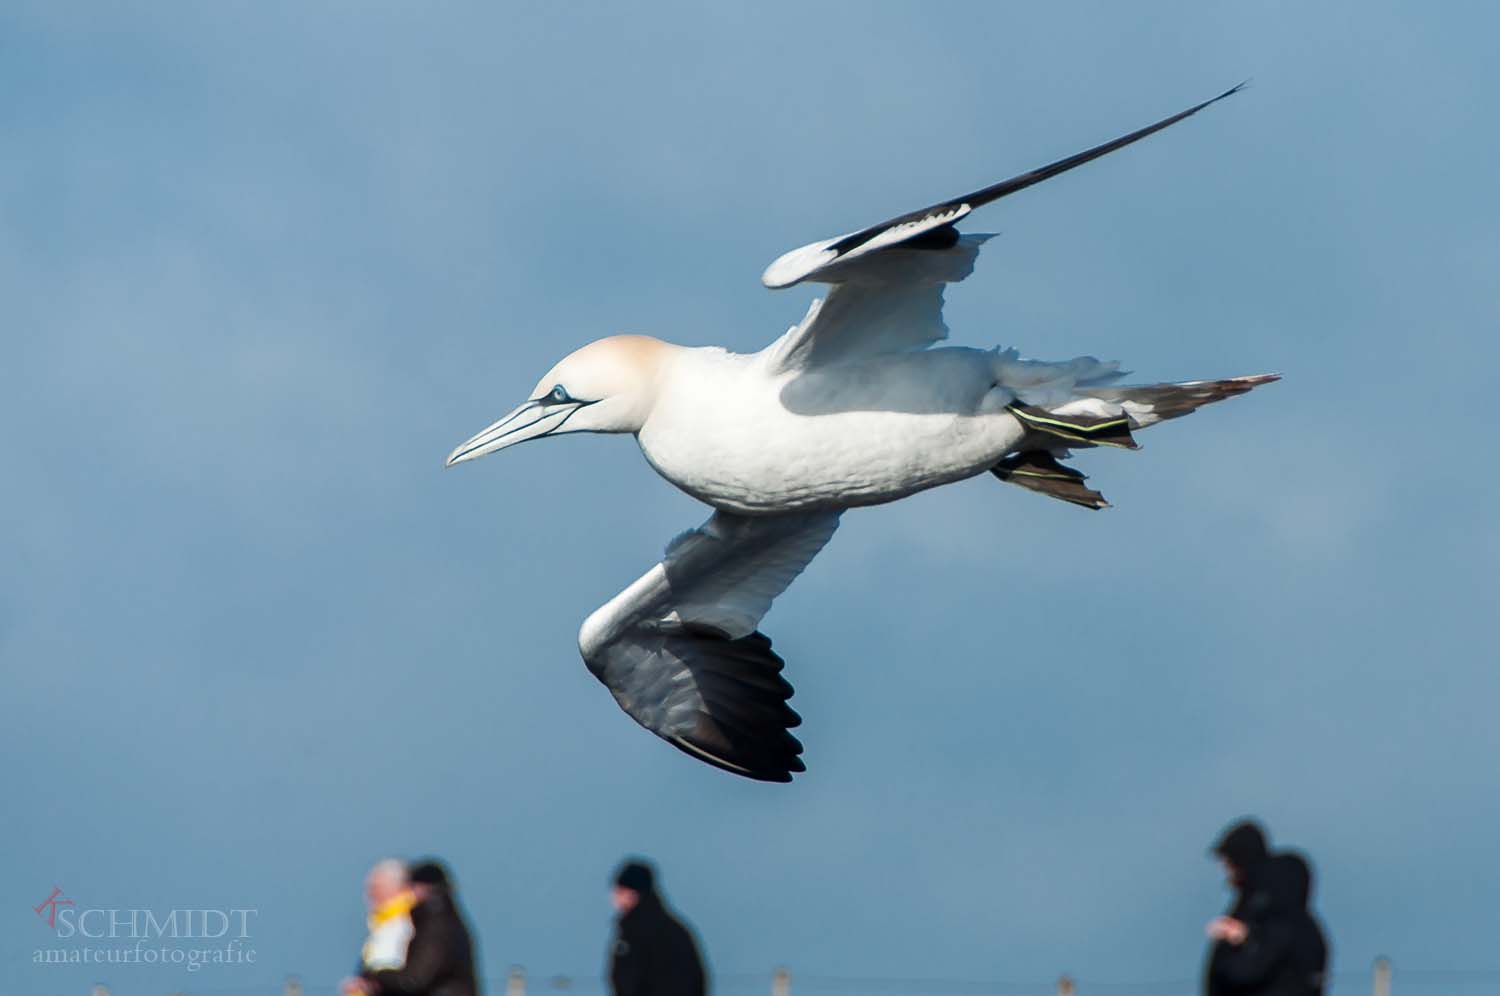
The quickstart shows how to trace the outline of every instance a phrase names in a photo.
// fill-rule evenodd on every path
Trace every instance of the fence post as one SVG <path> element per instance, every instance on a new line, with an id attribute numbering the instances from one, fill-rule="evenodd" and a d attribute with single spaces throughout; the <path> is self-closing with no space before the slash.
<path id="1" fill-rule="evenodd" d="M 298 977 L 294 975 L 287 977 L 284 983 L 283 990 L 283 996 L 303 996 L 303 987 Z"/>
<path id="2" fill-rule="evenodd" d="M 790 996 L 791 990 L 791 975 L 789 969 L 783 966 L 776 969 L 773 974 L 771 990 L 772 996 Z"/>
<path id="3" fill-rule="evenodd" d="M 1076 989 L 1075 983 L 1070 976 L 1064 974 L 1059 977 L 1057 984 L 1057 996 L 1074 996 Z"/>
<path id="4" fill-rule="evenodd" d="M 524 968 L 520 966 L 513 966 L 508 974 L 505 991 L 507 996 L 525 996 L 526 990 L 526 976 Z"/>
<path id="5" fill-rule="evenodd" d="M 1376 958 L 1373 968 L 1373 996 L 1391 996 L 1391 983 L 1392 973 L 1391 964 L 1388 958 L 1381 956 Z"/>

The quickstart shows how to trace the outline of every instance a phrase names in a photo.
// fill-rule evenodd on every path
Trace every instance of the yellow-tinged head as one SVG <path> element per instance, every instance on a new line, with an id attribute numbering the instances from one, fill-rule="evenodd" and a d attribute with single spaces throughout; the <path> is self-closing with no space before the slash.
<path id="1" fill-rule="evenodd" d="M 590 343 L 564 358 L 540 380 L 524 403 L 456 448 L 447 458 L 446 467 L 465 462 L 533 438 L 578 432 L 638 432 L 655 402 L 659 374 L 673 346 L 643 335 L 616 335 Z"/>

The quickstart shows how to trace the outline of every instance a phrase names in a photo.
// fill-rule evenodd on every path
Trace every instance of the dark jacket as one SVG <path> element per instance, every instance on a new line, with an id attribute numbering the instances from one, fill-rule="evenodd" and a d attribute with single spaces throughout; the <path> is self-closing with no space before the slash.
<path id="1" fill-rule="evenodd" d="M 474 969 L 474 958 L 470 932 L 450 893 L 442 887 L 433 887 L 427 896 L 411 910 L 413 929 L 404 968 L 362 973 L 363 977 L 371 982 L 376 996 L 479 996 L 480 991 Z"/>
<path id="2" fill-rule="evenodd" d="M 1320 926 L 1308 907 L 1311 888 L 1311 872 L 1305 860 L 1296 854 L 1281 854 L 1263 863 L 1257 875 L 1265 896 L 1265 909 L 1260 915 L 1247 918 L 1248 936 L 1241 945 L 1225 945 L 1213 964 L 1213 980 L 1223 991 L 1240 996 L 1320 996 L 1324 989 L 1328 949 Z"/>
<path id="3" fill-rule="evenodd" d="M 1224 915 L 1248 923 L 1260 919 L 1267 911 L 1269 901 L 1264 884 L 1264 870 L 1269 859 L 1264 833 L 1255 822 L 1247 820 L 1232 825 L 1213 845 L 1212 852 L 1228 863 L 1234 872 L 1235 898 Z M 1223 960 L 1233 948 L 1223 940 L 1214 942 L 1210 948 L 1204 972 L 1203 990 L 1206 996 L 1240 996 L 1240 991 L 1228 982 L 1223 969 Z"/>
<path id="4" fill-rule="evenodd" d="M 704 966 L 693 933 L 664 906 L 655 892 L 641 892 L 638 905 L 619 917 L 610 957 L 609 976 L 614 996 L 706 996 L 708 988 Z"/>

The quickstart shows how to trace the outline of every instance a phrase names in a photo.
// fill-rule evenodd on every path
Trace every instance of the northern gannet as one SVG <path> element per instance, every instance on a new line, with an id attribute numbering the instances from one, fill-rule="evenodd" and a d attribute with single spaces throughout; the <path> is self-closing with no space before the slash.
<path id="1" fill-rule="evenodd" d="M 784 254 L 767 268 L 761 282 L 774 290 L 810 280 L 832 286 L 787 333 L 756 354 L 737 354 L 718 347 L 683 347 L 640 335 L 613 335 L 582 347 L 546 372 L 523 404 L 454 449 L 448 467 L 533 439 L 579 432 L 633 433 L 648 463 L 673 485 L 713 507 L 708 521 L 671 541 L 661 562 L 587 618 L 579 633 L 579 650 L 588 667 L 632 719 L 684 752 L 730 772 L 759 780 L 786 781 L 804 769 L 783 662 L 757 627 L 770 606 L 831 538 L 845 509 L 883 503 L 986 472 L 1030 490 L 1095 510 L 1108 504 L 1062 461 L 1072 449 L 1100 446 L 1136 448 L 1131 432 L 1276 380 L 1276 375 L 1138 386 L 1118 386 L 1119 364 L 1082 356 L 1062 363 L 1021 359 L 1015 349 L 931 348 L 949 333 L 942 315 L 944 285 L 968 277 L 986 235 L 960 235 L 954 225 L 976 208 L 1146 137 L 1236 92 L 1236 88 L 1128 135 L 984 189 Z"/>

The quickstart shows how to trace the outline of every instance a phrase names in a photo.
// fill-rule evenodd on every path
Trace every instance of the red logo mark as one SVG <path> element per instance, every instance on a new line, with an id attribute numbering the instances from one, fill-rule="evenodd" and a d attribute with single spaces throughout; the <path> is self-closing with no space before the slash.
<path id="1" fill-rule="evenodd" d="M 63 891 L 55 886 L 50 896 L 33 909 L 41 917 L 46 909 L 49 929 L 55 929 L 56 914 L 58 906 L 67 905 L 74 905 L 74 901 L 64 898 L 59 898 Z"/>

